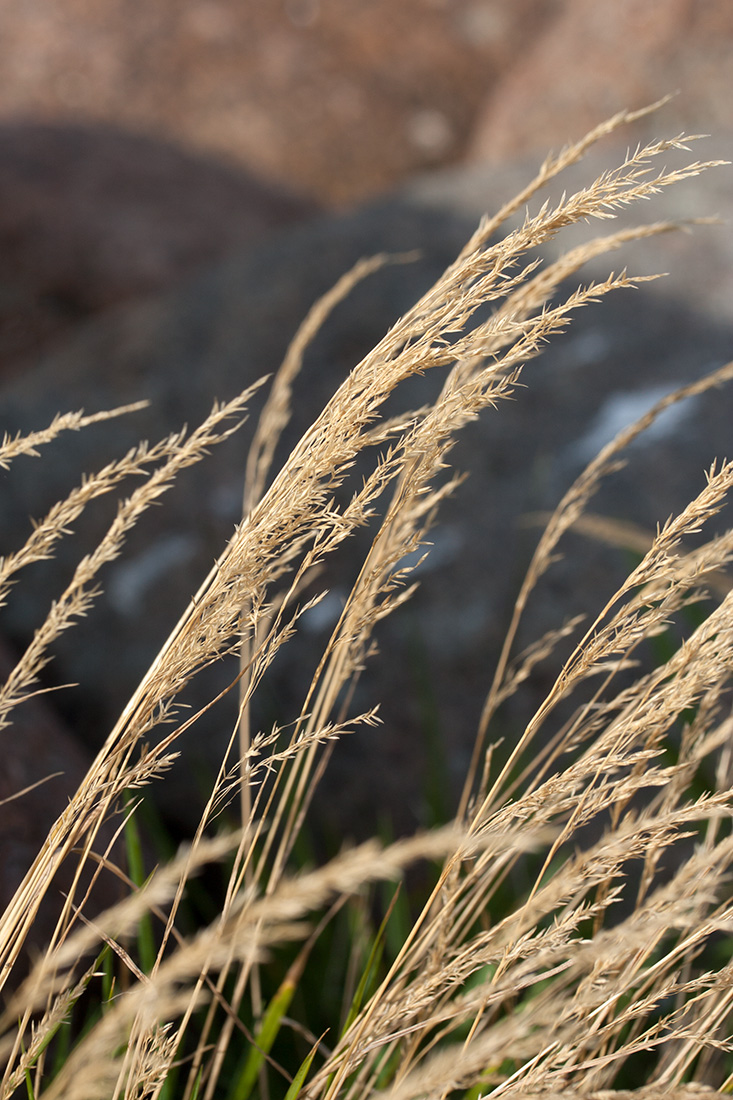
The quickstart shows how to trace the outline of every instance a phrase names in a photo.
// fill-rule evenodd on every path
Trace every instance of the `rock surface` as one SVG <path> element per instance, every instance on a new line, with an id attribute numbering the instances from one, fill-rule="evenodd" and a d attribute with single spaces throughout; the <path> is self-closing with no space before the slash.
<path id="1" fill-rule="evenodd" d="M 731 125 L 730 87 L 733 74 L 733 8 L 724 0 L 711 0 L 703 5 L 695 0 L 670 0 L 652 5 L 640 0 L 617 0 L 612 4 L 590 4 L 580 0 L 564 0 L 555 14 L 525 45 L 490 92 L 476 122 L 470 157 L 498 164 L 529 153 L 543 157 L 549 147 L 560 148 L 619 110 L 639 107 L 678 92 L 670 108 L 678 125 L 689 132 L 713 133 Z M 655 132 L 656 121 L 651 119 L 646 133 Z"/>
<path id="2" fill-rule="evenodd" d="M 254 173 L 321 201 L 352 202 L 379 191 L 419 169 L 459 159 L 470 136 L 472 120 L 486 93 L 556 9 L 555 0 L 515 0 L 510 4 L 472 0 L 369 0 L 294 0 L 265 4 L 255 0 L 159 0 L 131 17 L 125 0 L 7 0 L 0 15 L 4 63 L 0 72 L 0 108 L 4 115 L 101 121 L 180 141 L 241 164 Z"/>
<path id="3" fill-rule="evenodd" d="M 313 213 L 313 205 L 259 183 L 238 170 L 163 142 L 108 127 L 8 123 L 0 126 L 0 371 L 7 371 L 62 338 L 90 316 L 108 307 L 164 289 L 217 259 L 246 249 L 269 233 Z"/>
<path id="4" fill-rule="evenodd" d="M 430 166 L 459 162 L 471 156 L 497 163 L 522 154 L 544 155 L 549 145 L 562 145 L 617 109 L 637 107 L 679 89 L 674 109 L 678 125 L 708 131 L 731 123 L 730 85 L 733 56 L 733 16 L 728 0 L 668 0 L 653 5 L 641 0 L 589 4 L 586 0 L 385 0 L 287 0 L 266 5 L 253 0 L 160 0 L 131 20 L 124 0 L 6 0 L 0 12 L 3 64 L 0 70 L 0 115 L 66 123 L 70 120 L 113 125 L 176 141 L 240 165 L 256 175 L 325 203 L 354 203 Z"/>
<path id="5" fill-rule="evenodd" d="M 732 306 L 713 308 L 708 289 L 732 258 L 730 229 L 702 226 L 694 235 L 657 238 L 608 263 L 644 273 L 670 268 L 674 277 L 581 311 L 566 337 L 555 341 L 526 372 L 527 390 L 468 430 L 453 458 L 472 475 L 446 508 L 415 599 L 378 634 L 385 659 L 374 661 L 360 683 L 357 707 L 381 701 L 384 726 L 347 739 L 338 746 L 327 782 L 323 826 L 338 833 L 370 834 L 380 813 L 391 814 L 398 829 L 428 819 L 426 776 L 441 750 L 445 757 L 443 797 L 450 803 L 467 761 L 478 714 L 536 532 L 518 523 L 523 514 L 552 508 L 582 465 L 620 422 L 642 412 L 662 391 L 728 361 L 733 353 Z M 345 374 L 453 258 L 475 224 L 478 207 L 493 209 L 527 179 L 525 171 L 443 175 L 417 184 L 398 196 L 349 216 L 322 218 L 147 303 L 95 321 L 66 348 L 0 389 L 2 417 L 10 429 L 43 425 L 61 408 L 99 409 L 148 396 L 153 404 L 146 412 L 58 441 L 44 458 L 19 462 L 5 479 L 0 529 L 13 546 L 23 541 L 30 514 L 38 517 L 85 472 L 121 453 L 143 436 L 153 440 L 182 424 L 199 422 L 215 397 L 227 398 L 278 364 L 288 339 L 313 300 L 359 257 L 380 250 L 422 249 L 420 262 L 388 268 L 364 282 L 336 312 L 312 348 L 297 392 L 289 446 L 308 425 Z M 238 517 L 247 429 L 182 478 L 178 488 L 145 518 L 123 557 L 102 578 L 107 592 L 92 617 L 72 631 L 52 666 L 55 679 L 84 685 L 67 699 L 68 711 L 90 745 L 98 745 Z M 635 447 L 629 468 L 614 477 L 593 507 L 652 529 L 687 501 L 714 458 L 728 453 L 733 393 L 724 391 L 685 406 Z M 568 560 L 547 579 L 527 625 L 526 641 L 578 611 L 599 606 L 629 563 L 624 554 L 577 539 L 568 539 Z M 226 705 L 205 728 L 195 727 L 159 795 L 169 815 L 188 824 L 232 724 Z M 18 641 L 29 635 L 83 543 L 101 531 L 112 505 L 95 509 L 79 538 L 65 542 L 58 566 L 34 568 L 14 593 L 5 619 Z M 257 722 L 291 719 L 309 681 L 313 652 L 329 624 L 315 617 L 281 658 Z M 724 175 L 711 173 L 658 197 L 654 218 L 731 211 Z M 523 693 L 523 705 L 505 718 L 511 736 L 547 687 L 547 669 Z M 355 562 L 348 554 L 328 577 L 334 615 Z M 590 179 L 614 161 L 605 150 L 567 183 Z M 202 690 L 224 686 L 233 670 L 218 667 Z M 429 377 L 418 381 L 410 401 L 418 401 L 438 383 Z M 439 730 L 443 749 L 425 749 L 430 727 Z"/>

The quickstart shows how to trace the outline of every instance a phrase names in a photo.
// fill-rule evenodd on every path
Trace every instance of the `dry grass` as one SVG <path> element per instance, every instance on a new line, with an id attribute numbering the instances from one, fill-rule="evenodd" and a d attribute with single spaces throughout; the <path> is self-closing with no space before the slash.
<path id="1" fill-rule="evenodd" d="M 484 221 L 450 269 L 352 372 L 277 473 L 269 472 L 304 347 L 337 300 L 386 258 L 359 264 L 307 318 L 270 393 L 248 462 L 244 519 L 190 603 L 43 846 L 0 923 L 0 971 L 9 1001 L 0 1030 L 3 1099 L 25 1088 L 49 1098 L 246 1096 L 226 1068 L 228 1054 L 256 1048 L 239 1018 L 264 1013 L 261 965 L 280 944 L 305 941 L 281 987 L 300 983 L 310 949 L 342 902 L 377 880 L 396 879 L 418 858 L 441 862 L 433 891 L 369 996 L 320 1040 L 281 1009 L 275 1030 L 297 1032 L 308 1071 L 302 1095 L 314 1098 L 492 1096 L 587 1095 L 612 1087 L 636 1052 L 655 1052 L 638 1083 L 646 1097 L 691 1095 L 691 1079 L 729 1089 L 733 967 L 710 964 L 712 945 L 733 933 L 733 905 L 728 884 L 733 853 L 729 682 L 733 651 L 733 601 L 721 579 L 733 555 L 733 532 L 684 546 L 719 510 L 733 480 L 732 462 L 711 467 L 704 490 L 658 532 L 627 581 L 587 628 L 501 771 L 493 766 L 490 719 L 555 643 L 578 625 L 562 625 L 523 657 L 511 659 L 519 618 L 566 530 L 582 522 L 589 500 L 626 445 L 670 403 L 733 378 L 733 363 L 664 401 L 602 452 L 569 490 L 541 536 L 486 703 L 457 819 L 445 829 L 388 845 L 369 843 L 312 870 L 292 871 L 293 849 L 335 739 L 354 728 L 366 737 L 376 712 L 350 714 L 351 689 L 370 651 L 373 627 L 411 594 L 405 559 L 422 545 L 456 479 L 443 475 L 456 436 L 467 422 L 514 393 L 520 370 L 582 305 L 638 281 L 622 271 L 555 301 L 560 285 L 590 258 L 675 226 L 664 222 L 601 237 L 540 268 L 536 248 L 577 221 L 600 218 L 712 166 L 695 161 L 680 169 L 654 169 L 660 154 L 687 146 L 683 139 L 658 142 L 630 153 L 622 165 L 495 239 L 501 224 L 595 141 L 636 116 L 623 114 L 543 165 L 535 181 L 497 216 Z M 239 717 L 196 835 L 171 863 L 93 922 L 84 918 L 83 871 L 99 873 L 113 849 L 98 853 L 102 822 L 119 818 L 124 793 L 164 779 L 180 733 L 200 717 L 175 709 L 180 691 L 206 666 L 228 653 L 240 653 Z M 184 468 L 233 430 L 251 398 L 250 390 L 212 413 L 196 431 L 137 449 L 85 481 L 40 522 L 23 549 L 1 562 L 0 591 L 30 562 L 47 557 L 89 501 L 136 473 L 145 479 L 124 501 L 99 547 L 82 560 L 0 693 L 0 718 L 8 726 L 14 706 L 34 693 L 54 640 L 92 607 L 101 567 L 122 552 L 128 530 Z M 322 564 L 354 531 L 379 516 L 377 531 L 291 730 L 262 733 L 249 729 L 250 703 L 277 652 L 298 628 L 302 591 Z M 666 663 L 617 687 L 617 670 L 631 666 L 636 648 L 684 610 L 712 577 L 720 601 Z M 53 939 L 20 989 L 13 974 L 40 907 L 63 861 L 73 861 L 77 874 Z M 206 864 L 223 860 L 231 868 L 221 914 L 186 940 L 177 927 L 189 880 Z M 74 1005 L 99 996 L 95 956 L 106 946 L 116 959 L 116 985 L 52 1074 L 48 1043 Z M 436 402 L 392 421 L 380 415 L 386 400 L 411 374 L 441 370 L 445 380 Z M 46 431 L 2 443 L 2 465 L 89 420 L 61 417 Z M 161 922 L 156 956 L 147 967 L 135 956 L 134 933 L 148 913 Z M 219 837 L 210 826 L 222 803 L 239 795 L 242 819 L 238 833 Z M 263 1062 L 247 1087 L 262 1095 L 284 1096 L 288 1080 Z M 529 859 L 534 883 L 506 909 L 506 885 L 515 868 Z M 551 714 L 576 696 L 581 702 L 549 743 L 537 738 Z M 694 777 L 705 760 L 715 769 L 715 790 L 691 795 Z M 357 455 L 373 456 L 367 477 L 344 496 Z M 536 768 L 518 778 L 515 765 L 536 740 Z M 669 733 L 683 729 L 674 763 L 664 756 Z M 149 732 L 166 722 L 166 736 L 149 746 Z M 488 302 L 494 312 L 472 327 L 472 317 Z M 172 1094 L 171 1066 L 186 1053 Z M 663 875 L 657 871 L 670 850 L 676 856 Z"/>

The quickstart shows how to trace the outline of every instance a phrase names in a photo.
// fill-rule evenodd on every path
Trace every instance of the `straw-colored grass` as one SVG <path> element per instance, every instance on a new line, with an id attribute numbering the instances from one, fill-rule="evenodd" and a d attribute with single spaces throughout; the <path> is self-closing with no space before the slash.
<path id="1" fill-rule="evenodd" d="M 520 617 L 565 532 L 582 521 L 590 499 L 629 442 L 670 404 L 733 378 L 733 363 L 671 396 L 605 448 L 565 495 L 539 540 L 485 704 L 462 800 L 446 828 L 391 844 L 367 843 L 312 869 L 298 868 L 293 852 L 333 744 L 347 730 L 367 739 L 377 712 L 351 713 L 352 685 L 370 654 L 373 626 L 410 596 L 409 569 L 458 479 L 443 473 L 460 428 L 532 381 L 529 362 L 580 306 L 643 280 L 620 271 L 557 300 L 559 287 L 591 258 L 675 226 L 662 222 L 600 237 L 541 267 L 535 249 L 576 222 L 602 218 L 713 166 L 710 162 L 656 169 L 662 155 L 693 139 L 661 140 L 628 154 L 621 166 L 497 236 L 505 222 L 596 141 L 637 116 L 624 113 L 547 162 L 524 192 L 479 228 L 446 273 L 354 369 L 278 471 L 270 470 L 304 348 L 336 302 L 387 258 L 364 261 L 306 319 L 272 388 L 254 438 L 247 470 L 243 519 L 188 606 L 41 849 L 0 923 L 0 977 L 7 999 L 0 1035 L 3 1098 L 26 1093 L 50 1098 L 302 1096 L 331 1098 L 576 1095 L 632 1084 L 647 1098 L 696 1095 L 690 1081 L 733 1090 L 730 1028 L 733 975 L 724 947 L 733 933 L 730 672 L 733 659 L 733 601 L 723 578 L 733 554 L 733 531 L 685 545 L 720 509 L 733 480 L 733 462 L 711 466 L 702 492 L 658 531 L 620 591 L 583 626 L 564 624 L 519 659 L 513 653 Z M 131 883 L 117 907 L 87 920 L 84 881 L 109 869 L 118 849 L 99 850 L 106 820 L 122 831 L 134 806 L 125 797 L 165 778 L 179 735 L 200 717 L 176 708 L 180 692 L 204 667 L 232 652 L 240 655 L 239 717 L 194 838 L 140 887 Z M 55 640 L 92 607 L 105 564 L 123 552 L 127 532 L 177 475 L 238 426 L 252 390 L 213 411 L 199 428 L 135 450 L 80 484 L 39 523 L 23 548 L 0 563 L 0 593 L 28 563 L 48 557 L 90 500 L 141 474 L 96 550 L 82 559 L 0 692 L 0 721 L 8 727 L 15 706 L 34 692 Z M 295 721 L 287 731 L 250 730 L 250 704 L 277 652 L 298 629 L 304 590 L 333 551 L 368 521 L 376 533 Z M 491 718 L 560 639 L 573 635 L 576 647 L 501 768 L 494 766 Z M 416 859 L 437 867 L 433 888 L 394 950 L 371 924 L 368 884 L 399 878 Z M 313 1034 L 306 1009 L 321 986 L 308 961 L 345 904 L 362 917 L 344 958 L 343 997 L 324 1035 Z M 717 604 L 663 665 L 628 676 L 639 643 L 665 630 L 710 581 Z M 54 936 L 22 983 L 17 972 L 34 921 L 64 861 L 77 871 Z M 217 919 L 185 937 L 178 930 L 192 876 L 217 861 L 229 869 Z M 434 403 L 389 421 L 381 414 L 386 400 L 410 375 L 442 371 L 442 389 Z M 3 466 L 94 418 L 60 417 L 45 431 L 2 442 Z M 213 825 L 225 800 L 242 814 L 239 831 L 221 836 Z M 136 933 L 152 917 L 156 930 L 151 957 L 137 947 Z M 549 741 L 544 733 L 559 704 L 571 715 Z M 279 986 L 269 993 L 264 968 L 284 957 Z M 355 458 L 372 462 L 349 496 Z M 524 891 L 512 886 L 518 866 L 533 876 Z M 715 782 L 694 786 L 702 764 Z M 534 767 L 519 770 L 533 745 Z M 147 740 L 165 722 L 165 736 Z M 275 1052 L 294 1052 L 288 1065 Z"/>

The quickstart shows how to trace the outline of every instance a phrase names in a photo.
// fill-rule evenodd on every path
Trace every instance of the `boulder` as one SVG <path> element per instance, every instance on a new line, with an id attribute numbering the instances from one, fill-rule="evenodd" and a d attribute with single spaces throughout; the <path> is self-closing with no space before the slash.
<path id="1" fill-rule="evenodd" d="M 5 62 L 0 73 L 0 102 L 3 116 L 112 125 L 171 140 L 241 166 L 258 177 L 328 204 L 351 204 L 372 197 L 423 169 L 478 158 L 497 164 L 528 152 L 543 155 L 550 144 L 562 145 L 617 109 L 639 106 L 679 89 L 675 110 L 679 125 L 707 131 L 729 123 L 729 75 L 733 16 L 726 0 L 669 0 L 655 5 L 635 0 L 590 4 L 583 0 L 408 0 L 345 4 L 332 0 L 289 0 L 277 5 L 249 0 L 161 0 L 131 20 L 124 0 L 5 0 L 0 17 Z"/>
<path id="2" fill-rule="evenodd" d="M 524 390 L 467 430 L 452 460 L 471 475 L 445 507 L 415 597 L 377 632 L 382 655 L 371 662 L 359 684 L 356 708 L 381 703 L 382 726 L 345 738 L 336 749 L 318 810 L 321 827 L 338 835 L 368 835 L 387 814 L 399 830 L 431 819 L 431 790 L 450 810 L 466 767 L 476 723 L 537 531 L 521 517 L 552 508 L 586 461 L 617 427 L 649 406 L 662 392 L 728 361 L 733 351 L 733 296 L 718 301 L 708 291 L 725 267 L 730 288 L 731 233 L 718 226 L 642 242 L 596 270 L 627 265 L 632 272 L 675 271 L 672 278 L 620 293 L 579 312 L 568 331 L 525 368 Z M 397 195 L 348 215 L 323 217 L 199 275 L 182 287 L 92 322 L 62 349 L 0 387 L 1 418 L 10 431 L 45 425 L 59 409 L 83 407 L 89 412 L 146 397 L 151 403 L 147 411 L 58 439 L 40 458 L 19 460 L 4 478 L 0 523 L 4 550 L 22 543 L 30 524 L 86 473 L 138 442 L 202 420 L 215 398 L 228 398 L 276 366 L 307 307 L 356 260 L 375 251 L 421 249 L 417 262 L 387 267 L 363 282 L 335 312 L 308 353 L 284 444 L 291 447 L 353 365 L 432 282 L 465 242 L 481 209 L 494 209 L 528 179 L 525 169 L 449 173 L 417 182 Z M 243 470 L 251 424 L 195 468 L 142 520 L 123 556 L 100 577 L 106 590 L 95 611 L 58 645 L 50 673 L 55 681 L 82 685 L 65 693 L 66 717 L 89 747 L 100 745 L 127 698 L 239 518 Z M 633 447 L 628 467 L 614 476 L 594 504 L 594 510 L 643 525 L 648 532 L 687 502 L 714 458 L 729 454 L 733 391 L 722 391 L 689 403 Z M 580 611 L 598 610 L 629 567 L 628 553 L 570 536 L 566 561 L 547 577 L 528 617 L 524 642 Z M 331 594 L 278 659 L 254 717 L 260 727 L 293 718 L 365 542 L 356 538 L 325 577 Z M 233 707 L 226 701 L 184 738 L 182 757 L 155 793 L 166 813 L 188 829 L 231 728 Z M 19 582 L 5 612 L 6 628 L 17 642 L 28 638 L 81 551 L 113 515 L 113 503 L 100 501 L 51 565 L 34 566 Z M 658 196 L 654 218 L 730 212 L 729 190 L 720 169 Z M 538 671 L 495 731 L 511 741 L 547 688 L 553 663 Z M 604 150 L 561 184 L 572 188 L 614 162 Z M 222 662 L 200 686 L 204 694 L 230 682 L 234 669 Z M 439 378 L 418 378 L 407 399 L 418 402 L 436 390 Z"/>
<path id="3" fill-rule="evenodd" d="M 693 0 L 668 0 L 661 4 L 648 4 L 640 0 L 619 0 L 612 4 L 590 4 L 580 0 L 563 0 L 556 12 L 517 54 L 514 63 L 489 91 L 476 120 L 472 147 L 467 158 L 501 164 L 527 154 L 543 157 L 549 147 L 558 149 L 618 110 L 639 107 L 678 92 L 666 117 L 673 117 L 680 128 L 692 132 L 712 133 L 730 125 L 729 94 L 733 37 L 733 10 L 726 0 L 711 0 L 703 5 Z M 645 135 L 655 133 L 656 121 L 652 117 Z"/>
<path id="4" fill-rule="evenodd" d="M 555 8 L 554 0 L 516 0 L 504 5 L 486 0 L 380 0 L 345 4 L 335 0 L 294 0 L 264 4 L 256 0 L 160 0 L 131 17 L 125 0 L 43 0 L 30 6 L 23 0 L 6 0 L 0 13 L 4 62 L 0 75 L 0 103 L 5 117 L 21 115 L 56 121 L 81 120 L 115 125 L 174 140 L 238 164 L 259 176 L 320 201 L 349 204 L 374 195 L 421 168 L 458 161 L 467 145 L 475 113 L 494 82 L 526 47 Z"/>
<path id="5" fill-rule="evenodd" d="M 278 228 L 309 216 L 315 207 L 237 169 L 169 143 L 108 126 L 18 122 L 0 124 L 0 372 L 16 369 L 22 360 L 63 339 L 81 322 L 108 307 L 164 289 L 227 254 L 240 253 Z"/>

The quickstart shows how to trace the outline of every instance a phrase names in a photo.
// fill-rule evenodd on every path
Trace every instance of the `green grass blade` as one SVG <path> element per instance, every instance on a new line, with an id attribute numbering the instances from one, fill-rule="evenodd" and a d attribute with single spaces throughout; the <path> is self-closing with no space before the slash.
<path id="1" fill-rule="evenodd" d="M 33 1086 L 30 1066 L 25 1068 L 24 1074 L 27 1092 L 28 1100 L 35 1100 L 35 1094 Z M 20 1048 L 23 1055 L 27 1054 L 25 1044 L 21 1038 L 20 1043 Z M 19 1020 L 19 1027 L 21 1023 Z"/>
<path id="2" fill-rule="evenodd" d="M 137 887 L 142 887 L 147 879 L 139 831 L 135 817 L 134 808 L 129 797 L 126 801 L 127 816 L 124 831 L 129 873 L 131 879 Z M 141 969 L 147 974 L 152 972 L 157 953 L 150 914 L 144 913 L 139 922 L 137 932 L 137 942 Z"/>
<path id="3" fill-rule="evenodd" d="M 292 967 L 269 1003 L 263 1017 L 261 1026 L 255 1035 L 254 1042 L 247 1055 L 242 1071 L 231 1093 L 231 1100 L 247 1100 L 251 1093 L 265 1059 L 269 1053 L 280 1029 L 282 1020 L 290 1005 L 297 986 L 297 980 L 292 976 Z"/>
<path id="4" fill-rule="evenodd" d="M 203 1074 L 203 1066 L 198 1071 L 191 1095 L 191 1100 L 197 1100 L 200 1092 L 201 1083 Z"/>
<path id="5" fill-rule="evenodd" d="M 320 1039 L 311 1049 L 299 1068 L 285 1096 L 285 1100 L 297 1100 L 319 1046 Z"/>
<path id="6" fill-rule="evenodd" d="M 342 1032 L 342 1036 L 350 1029 L 368 995 L 371 986 L 378 971 L 384 951 L 387 926 L 396 904 L 401 885 L 399 883 L 374 939 L 367 962 L 353 997 Z"/>

